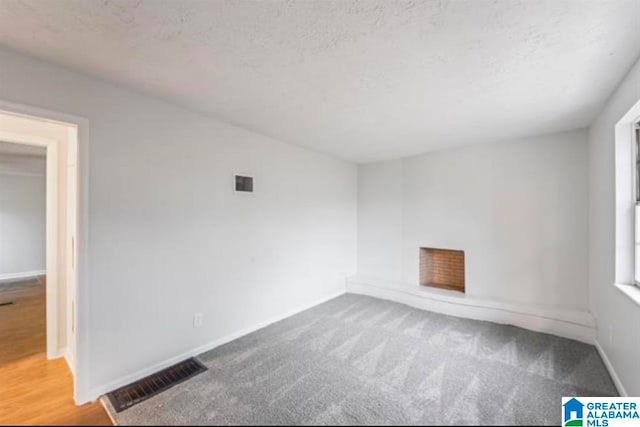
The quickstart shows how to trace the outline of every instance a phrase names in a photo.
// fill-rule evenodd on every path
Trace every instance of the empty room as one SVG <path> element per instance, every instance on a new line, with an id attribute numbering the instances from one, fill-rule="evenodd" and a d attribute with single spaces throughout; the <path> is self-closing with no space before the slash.
<path id="1" fill-rule="evenodd" d="M 640 265 L 640 0 L 0 0 L 0 425 L 540 425 L 593 426 L 640 425 Z"/>

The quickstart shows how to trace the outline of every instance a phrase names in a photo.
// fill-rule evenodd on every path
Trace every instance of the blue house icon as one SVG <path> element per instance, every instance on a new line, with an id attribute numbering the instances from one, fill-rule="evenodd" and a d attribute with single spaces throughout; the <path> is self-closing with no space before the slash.
<path id="1" fill-rule="evenodd" d="M 583 410 L 584 404 L 574 398 L 572 398 L 564 404 L 564 423 L 571 419 L 572 412 L 576 413 L 575 419 L 583 419 Z"/>

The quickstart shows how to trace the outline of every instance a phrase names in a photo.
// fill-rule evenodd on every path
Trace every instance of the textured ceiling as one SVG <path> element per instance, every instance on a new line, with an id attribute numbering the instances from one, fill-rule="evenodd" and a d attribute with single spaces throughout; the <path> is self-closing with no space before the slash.
<path id="1" fill-rule="evenodd" d="M 564 130 L 588 125 L 603 102 L 640 54 L 639 0 L 358 1 L 351 0 L 265 1 L 81 1 L 1 0 L 0 5 L 0 44 L 153 94 L 223 120 L 284 140 L 362 163 L 424 152 L 442 147 Z"/>

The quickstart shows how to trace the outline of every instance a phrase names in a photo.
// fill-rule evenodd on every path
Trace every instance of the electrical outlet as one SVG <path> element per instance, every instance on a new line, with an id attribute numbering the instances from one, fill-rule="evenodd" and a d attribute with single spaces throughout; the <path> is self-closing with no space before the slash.
<path id="1" fill-rule="evenodd" d="M 199 312 L 197 313 L 195 313 L 194 316 L 193 321 L 194 327 L 201 327 L 203 323 L 203 313 Z"/>

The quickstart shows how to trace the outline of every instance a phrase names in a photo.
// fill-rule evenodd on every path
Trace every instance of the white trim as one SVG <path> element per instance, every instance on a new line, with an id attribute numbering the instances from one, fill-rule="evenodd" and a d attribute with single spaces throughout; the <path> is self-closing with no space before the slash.
<path id="1" fill-rule="evenodd" d="M 614 283 L 614 287 L 629 298 L 638 305 L 640 305 L 640 288 L 636 285 Z"/>
<path id="2" fill-rule="evenodd" d="M 634 284 L 635 268 L 635 208 L 636 202 L 635 185 L 635 125 L 640 117 L 640 100 L 616 123 L 614 130 L 615 134 L 614 147 L 615 173 L 614 177 L 615 217 L 615 283 Z"/>
<path id="3" fill-rule="evenodd" d="M 190 357 L 194 357 L 246 335 L 289 317 L 345 294 L 345 291 L 341 291 L 303 305 L 291 310 L 230 334 L 198 347 L 157 363 L 145 368 L 119 378 L 106 384 L 92 388 L 88 395 L 89 400 L 94 401 L 104 394 L 145 377 L 186 359 Z"/>
<path id="4" fill-rule="evenodd" d="M 66 349 L 64 348 L 60 348 L 62 349 L 58 349 L 50 359 L 56 359 L 65 357 L 65 353 Z"/>
<path id="5" fill-rule="evenodd" d="M 37 270 L 35 271 L 31 271 L 16 273 L 0 274 L 0 282 L 10 281 L 20 279 L 29 278 L 33 278 L 45 275 L 47 270 Z"/>
<path id="6" fill-rule="evenodd" d="M 58 142 L 53 139 L 36 136 L 28 135 L 0 130 L 0 140 L 6 142 L 25 145 L 29 145 L 43 147 L 47 147 L 51 144 Z M 7 111 L 0 110 L 0 112 L 10 115 L 14 115 L 22 117 L 21 115 L 17 114 Z"/>
<path id="7" fill-rule="evenodd" d="M 628 394 L 621 380 L 620 379 L 603 347 L 602 347 L 597 339 L 595 339 L 594 344 L 608 371 L 617 389 L 619 394 L 623 397 L 628 397 Z"/>
<path id="8" fill-rule="evenodd" d="M 58 309 L 58 301 L 59 287 L 63 285 L 60 280 L 59 261 L 62 254 L 59 253 L 59 154 L 59 144 L 57 140 L 47 144 L 46 165 L 46 268 L 47 272 L 46 289 L 46 340 L 47 357 L 51 360 L 60 349 L 59 336 L 59 321 L 61 314 Z"/>
<path id="9" fill-rule="evenodd" d="M 75 363 L 74 354 L 69 347 L 65 347 L 62 352 L 63 357 L 64 357 L 66 362 L 69 369 L 75 377 Z"/>
<path id="10" fill-rule="evenodd" d="M 413 307 L 450 315 L 512 325 L 539 332 L 548 333 L 592 344 L 595 339 L 595 320 L 589 312 L 583 311 L 549 307 L 517 304 L 501 301 L 482 299 L 465 295 L 457 292 L 432 290 L 415 286 L 393 286 L 388 282 L 379 282 L 369 279 L 354 277 L 347 279 L 347 292 L 361 294 L 406 304 Z"/>

